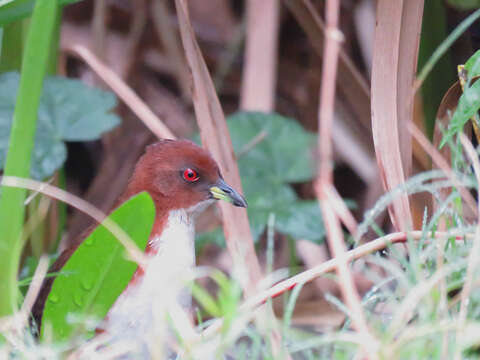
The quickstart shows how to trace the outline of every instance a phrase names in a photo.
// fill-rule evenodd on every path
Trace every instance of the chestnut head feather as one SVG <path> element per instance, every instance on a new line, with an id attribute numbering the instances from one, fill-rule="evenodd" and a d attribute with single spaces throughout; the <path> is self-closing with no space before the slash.
<path id="1" fill-rule="evenodd" d="M 225 200 L 236 206 L 246 207 L 247 205 L 243 197 L 223 181 L 218 165 L 207 151 L 190 141 L 186 140 L 163 140 L 152 145 L 148 146 L 146 152 L 139 160 L 125 192 L 120 201 L 124 200 L 141 191 L 146 191 L 152 196 L 157 208 L 157 213 L 178 209 L 193 209 L 196 205 L 213 200 Z"/>

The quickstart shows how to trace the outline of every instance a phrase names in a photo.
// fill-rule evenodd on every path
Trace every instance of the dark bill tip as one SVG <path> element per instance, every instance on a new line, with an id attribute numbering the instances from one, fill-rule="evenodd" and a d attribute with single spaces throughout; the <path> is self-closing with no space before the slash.
<path id="1" fill-rule="evenodd" d="M 219 200 L 223 200 L 228 202 L 235 206 L 247 208 L 247 203 L 244 197 L 227 184 L 225 183 L 223 179 L 219 179 L 214 186 L 212 186 L 209 190 L 213 198 Z"/>

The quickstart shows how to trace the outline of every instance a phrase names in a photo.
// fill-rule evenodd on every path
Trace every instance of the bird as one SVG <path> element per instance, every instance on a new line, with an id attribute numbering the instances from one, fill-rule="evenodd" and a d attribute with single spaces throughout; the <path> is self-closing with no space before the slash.
<path id="1" fill-rule="evenodd" d="M 179 282 L 182 273 L 195 266 L 194 225 L 196 216 L 214 202 L 220 200 L 226 201 L 237 207 L 248 207 L 245 198 L 224 181 L 218 165 L 208 151 L 188 140 L 170 140 L 165 139 L 148 146 L 138 161 L 123 193 L 114 204 L 113 210 L 134 195 L 144 191 L 148 192 L 154 202 L 156 214 L 152 230 L 145 251 L 147 261 L 144 267 L 137 269 L 125 290 L 119 296 L 109 311 L 101 327 L 100 332 L 116 332 L 124 336 L 136 336 L 147 333 L 152 325 L 152 307 L 155 300 L 164 295 L 166 283 Z M 46 277 L 32 311 L 34 322 L 40 328 L 44 304 L 56 278 Z M 58 273 L 85 238 L 93 231 L 94 227 L 90 227 L 70 247 L 63 251 L 49 271 L 53 273 Z M 191 295 L 183 289 L 178 296 L 178 303 L 185 308 L 189 308 L 191 301 Z"/>

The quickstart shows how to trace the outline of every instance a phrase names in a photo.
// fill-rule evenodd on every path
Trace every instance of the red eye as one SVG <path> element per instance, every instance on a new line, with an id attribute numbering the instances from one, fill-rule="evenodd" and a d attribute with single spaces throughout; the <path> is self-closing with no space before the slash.
<path id="1" fill-rule="evenodd" d="M 188 182 L 194 182 L 198 180 L 199 178 L 198 173 L 194 170 L 190 168 L 187 168 L 183 173 L 183 178 Z"/>

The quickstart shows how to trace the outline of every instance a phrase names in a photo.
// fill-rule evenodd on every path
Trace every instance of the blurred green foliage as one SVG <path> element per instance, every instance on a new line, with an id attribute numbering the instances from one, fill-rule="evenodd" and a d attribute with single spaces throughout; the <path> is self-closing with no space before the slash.
<path id="1" fill-rule="evenodd" d="M 118 104 L 115 95 L 110 92 L 90 87 L 80 81 L 57 76 L 52 76 L 45 79 L 38 112 L 37 129 L 35 136 L 35 145 L 32 157 L 31 177 L 40 181 L 52 175 L 55 171 L 61 167 L 66 159 L 66 147 L 63 141 L 83 141 L 99 139 L 103 133 L 112 129 L 120 123 L 119 117 L 110 111 Z M 7 152 L 10 132 L 19 84 L 20 75 L 15 72 L 0 74 L 0 169 L 4 168 Z"/>
<path id="2" fill-rule="evenodd" d="M 468 80 L 464 87 L 463 92 L 459 100 L 458 105 L 452 117 L 447 130 L 445 133 L 441 143 L 441 147 L 445 145 L 452 137 L 463 131 L 464 126 L 477 112 L 480 108 L 480 81 L 471 80 L 480 74 L 480 49 L 466 62 L 465 69 L 468 75 L 467 78 Z"/>
<path id="3" fill-rule="evenodd" d="M 265 229 L 269 214 L 274 213 L 276 221 L 274 226 L 277 231 L 297 239 L 305 239 L 319 243 L 323 241 L 325 231 L 318 204 L 315 200 L 301 200 L 290 185 L 309 181 L 314 177 L 313 164 L 313 155 L 315 140 L 315 135 L 304 130 L 298 122 L 280 115 L 255 112 L 241 112 L 228 117 L 227 122 L 235 153 L 237 154 L 239 169 L 242 181 L 244 194 L 248 203 L 247 209 L 253 237 L 256 242 Z M 219 228 L 214 231 L 202 234 L 197 237 L 197 247 L 201 248 L 206 242 L 212 242 L 220 245 L 224 244 L 223 232 Z M 199 141 L 198 135 L 195 140 Z"/>

